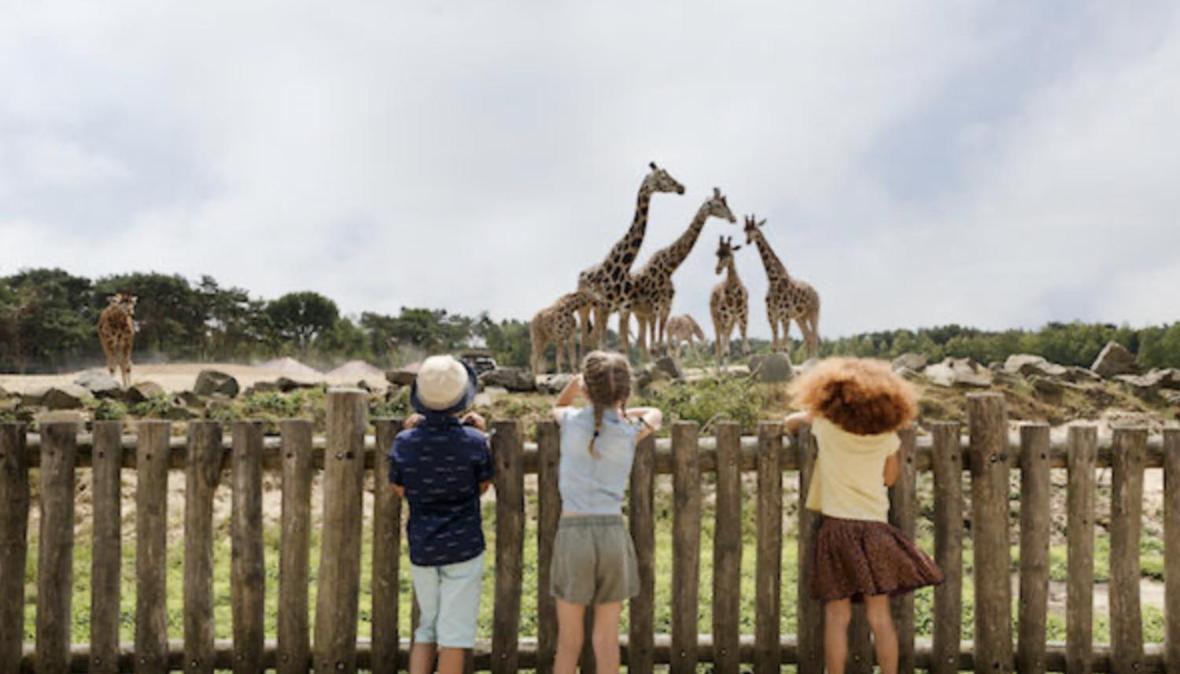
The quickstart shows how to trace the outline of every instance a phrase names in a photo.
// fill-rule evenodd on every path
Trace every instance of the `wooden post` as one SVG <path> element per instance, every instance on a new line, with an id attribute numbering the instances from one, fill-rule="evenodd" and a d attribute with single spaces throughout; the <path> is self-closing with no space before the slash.
<path id="1" fill-rule="evenodd" d="M 1097 432 L 1094 426 L 1074 426 L 1069 429 L 1067 512 L 1067 608 L 1066 671 L 1070 674 L 1088 674 L 1092 673 L 1094 556 L 1095 471 Z"/>
<path id="2" fill-rule="evenodd" d="M 719 674 L 737 674 L 740 670 L 740 639 L 742 520 L 741 470 L 740 459 L 740 424 L 726 421 L 718 424 L 716 430 L 717 456 L 717 472 L 714 539 L 713 586 L 713 629 L 714 669 Z"/>
<path id="3" fill-rule="evenodd" d="M 867 617 L 864 604 L 852 604 L 852 614 L 848 632 L 848 656 L 845 669 L 845 674 L 873 674 L 875 658 Z"/>
<path id="4" fill-rule="evenodd" d="M 305 420 L 285 420 L 280 423 L 282 462 L 281 525 L 276 668 L 279 674 L 305 674 L 311 666 L 310 652 L 309 599 L 308 579 L 309 573 L 310 501 L 312 477 L 312 423 Z"/>
<path id="5" fill-rule="evenodd" d="M 74 501 L 77 422 L 54 422 L 43 425 L 40 470 L 40 507 L 39 552 L 37 580 L 36 649 L 38 674 L 69 672 L 72 620 L 72 593 L 75 499 Z"/>
<path id="6" fill-rule="evenodd" d="M 1144 458 L 1147 435 L 1146 428 L 1116 428 L 1113 432 L 1111 513 L 1110 542 L 1110 626 L 1112 653 L 1112 671 L 1116 674 L 1130 674 L 1144 671 L 1144 656 L 1140 594 L 1140 569 L 1139 548 L 1142 514 Z"/>
<path id="7" fill-rule="evenodd" d="M 233 427 L 232 476 L 233 480 L 231 533 L 233 581 L 231 585 L 234 645 L 234 674 L 249 674 L 263 670 L 265 576 L 262 531 L 261 457 L 263 445 L 262 427 L 257 422 L 239 421 Z"/>
<path id="8" fill-rule="evenodd" d="M 557 641 L 556 606 L 550 587 L 554 542 L 561 514 L 561 500 L 559 490 L 558 473 L 560 458 L 560 433 L 558 425 L 552 421 L 542 421 L 537 427 L 538 464 L 537 468 L 538 500 L 538 510 L 537 547 L 538 551 L 537 582 L 537 669 L 540 674 L 551 674 Z"/>
<path id="9" fill-rule="evenodd" d="M 967 395 L 969 424 L 972 485 L 974 570 L 975 584 L 975 669 L 977 673 L 1010 670 L 1013 665 L 1009 535 L 1008 510 L 1008 434 L 1005 401 L 1001 394 L 982 393 Z"/>
<path id="10" fill-rule="evenodd" d="M 760 674 L 781 671 L 781 577 L 782 555 L 782 423 L 762 422 L 758 428 L 756 535 L 757 541 L 755 579 L 755 628 L 754 671 Z M 801 589 L 806 584 L 800 581 Z"/>
<path id="11" fill-rule="evenodd" d="M 376 421 L 376 448 L 373 475 L 374 495 L 371 626 L 373 653 L 371 667 L 373 674 L 396 674 L 399 667 L 399 587 L 401 524 L 401 498 L 393 491 L 389 479 L 389 453 L 402 424 L 401 420 L 381 419 Z"/>
<path id="12" fill-rule="evenodd" d="M 524 528 L 523 429 L 520 421 L 496 422 L 492 439 L 492 456 L 495 463 L 496 527 L 495 600 L 493 622 L 492 657 L 491 669 L 494 674 L 505 674 L 518 670 L 518 640 L 522 586 Z"/>
<path id="13" fill-rule="evenodd" d="M 135 671 L 139 674 L 163 674 L 168 671 L 168 644 L 166 602 L 167 500 L 169 447 L 171 427 L 170 422 L 145 420 L 137 424 L 138 435 L 136 468 L 137 478 L 136 505 L 136 573 L 137 579 L 135 649 Z"/>
<path id="14" fill-rule="evenodd" d="M 628 648 L 628 673 L 649 674 L 654 670 L 654 602 L 655 582 L 654 559 L 655 537 L 654 521 L 655 438 L 649 437 L 638 444 L 630 479 L 629 526 L 636 551 L 640 583 L 640 593 L 629 602 L 630 626 Z"/>
<path id="15" fill-rule="evenodd" d="M 916 538 L 917 507 L 916 434 L 913 427 L 899 431 L 901 442 L 901 470 L 897 481 L 890 491 L 890 519 L 892 524 L 897 527 L 913 542 Z M 892 600 L 892 611 L 898 637 L 899 651 L 899 663 L 898 672 L 902 674 L 912 674 L 915 668 L 915 608 L 913 594 L 907 594 Z"/>
<path id="16" fill-rule="evenodd" d="M 694 422 L 676 422 L 672 429 L 673 475 L 674 502 L 673 515 L 673 555 L 671 627 L 672 647 L 670 672 L 688 674 L 696 671 L 699 603 L 701 518 L 702 500 L 700 486 L 699 448 L 698 441 L 699 426 Z"/>
<path id="17" fill-rule="evenodd" d="M 1169 672 L 1180 672 L 1180 429 L 1168 428 L 1163 433 L 1164 467 L 1164 516 L 1165 572 L 1166 658 L 1166 667 Z"/>
<path id="18" fill-rule="evenodd" d="M 934 589 L 934 615 L 933 640 L 930 670 L 932 674 L 957 674 L 961 640 L 963 508 L 962 489 L 963 470 L 960 425 L 956 422 L 933 422 L 931 426 L 932 438 L 932 459 L 934 486 L 934 521 L 935 559 L 944 577 L 944 583 Z"/>
<path id="19" fill-rule="evenodd" d="M 1049 453 L 1050 447 L 1050 430 L 1048 424 L 1026 424 L 1021 426 L 1020 574 L 1019 594 L 1017 672 L 1046 672 L 1046 651 L 1049 574 L 1049 549 L 1051 514 Z"/>
<path id="20" fill-rule="evenodd" d="M 26 440 L 26 429 L 23 424 L 1 423 L 0 428 L 0 595 L 6 599 L 0 603 L 0 674 L 18 674 L 22 657 L 25 592 L 24 583 L 27 555 L 30 494 Z"/>
<path id="21" fill-rule="evenodd" d="M 345 672 L 349 674 L 356 671 L 356 656 L 362 517 L 362 497 L 364 482 L 364 439 L 367 412 L 365 392 L 355 389 L 333 389 L 327 395 L 327 442 L 324 459 L 322 537 L 315 620 L 314 667 L 318 674 Z"/>
<path id="22" fill-rule="evenodd" d="M 189 674 L 212 674 L 214 667 L 213 568 L 213 497 L 220 480 L 223 459 L 222 430 L 219 423 L 212 421 L 191 421 L 188 425 L 185 502 L 184 571 L 184 671 Z"/>
<path id="23" fill-rule="evenodd" d="M 117 421 L 95 421 L 94 426 L 92 464 L 92 485 L 91 489 L 93 528 L 92 544 L 89 672 L 95 674 L 118 672 L 120 583 L 121 559 L 121 488 L 120 473 L 122 460 L 121 423 Z"/>

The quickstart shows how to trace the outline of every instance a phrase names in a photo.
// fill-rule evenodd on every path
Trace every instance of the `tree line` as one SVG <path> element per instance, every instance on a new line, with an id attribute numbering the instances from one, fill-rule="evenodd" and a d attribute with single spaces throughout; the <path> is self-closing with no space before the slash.
<path id="1" fill-rule="evenodd" d="M 0 372 L 52 372 L 92 365 L 103 361 L 95 326 L 109 296 L 121 291 L 138 295 L 136 360 L 254 361 L 290 355 L 324 367 L 357 358 L 387 367 L 415 360 L 427 353 L 460 351 L 472 347 L 484 347 L 503 365 L 527 366 L 530 346 L 527 322 L 515 319 L 493 320 L 486 312 L 472 317 L 440 309 L 403 307 L 397 315 L 366 312 L 345 316 L 333 300 L 313 291 L 295 292 L 270 300 L 253 297 L 246 289 L 223 286 L 207 275 L 194 282 L 181 276 L 152 273 L 119 274 L 92 280 L 57 269 L 31 269 L 0 278 Z M 1014 353 L 1034 353 L 1061 364 L 1088 366 L 1108 341 L 1115 340 L 1131 350 L 1145 367 L 1180 367 L 1180 322 L 1143 328 L 1078 322 L 1049 324 L 1037 330 L 986 331 L 957 325 L 876 332 L 823 341 L 820 353 L 892 358 L 907 352 L 925 353 L 932 361 L 947 357 L 969 357 L 984 363 L 1001 360 Z M 764 340 L 751 340 L 757 351 L 770 348 Z M 793 358 L 805 357 L 800 344 Z"/>

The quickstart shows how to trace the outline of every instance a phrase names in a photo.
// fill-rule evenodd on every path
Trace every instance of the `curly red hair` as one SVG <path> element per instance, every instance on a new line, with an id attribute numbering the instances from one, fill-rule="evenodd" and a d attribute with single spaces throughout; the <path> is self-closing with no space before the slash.
<path id="1" fill-rule="evenodd" d="M 795 403 L 814 415 L 822 416 L 847 432 L 862 435 L 871 435 L 895 431 L 910 424 L 917 414 L 916 394 L 910 383 L 893 372 L 889 364 L 879 360 L 855 358 L 828 358 L 791 382 L 790 391 Z"/>

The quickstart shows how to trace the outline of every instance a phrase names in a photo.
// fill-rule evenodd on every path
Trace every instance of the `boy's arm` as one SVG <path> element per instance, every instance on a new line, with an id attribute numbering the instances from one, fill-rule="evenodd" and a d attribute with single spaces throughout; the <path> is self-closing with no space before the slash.
<path id="1" fill-rule="evenodd" d="M 810 413 L 806 412 L 797 412 L 787 416 L 784 420 L 784 427 L 787 432 L 792 435 L 796 434 L 802 425 L 810 425 L 812 422 L 812 417 Z"/>

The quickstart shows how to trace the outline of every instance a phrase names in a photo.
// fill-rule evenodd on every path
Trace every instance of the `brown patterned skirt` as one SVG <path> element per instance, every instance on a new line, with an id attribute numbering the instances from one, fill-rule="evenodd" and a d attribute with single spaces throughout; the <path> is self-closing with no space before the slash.
<path id="1" fill-rule="evenodd" d="M 940 584 L 943 577 L 935 562 L 911 542 L 900 530 L 887 523 L 822 517 L 815 539 L 814 563 L 810 580 L 810 589 L 813 597 L 826 602 L 849 598 L 859 603 L 867 596 L 886 595 L 895 596 L 905 594 L 920 588 Z"/>

